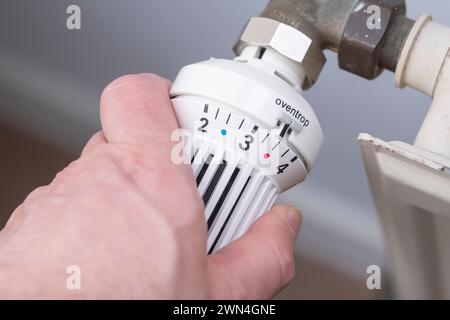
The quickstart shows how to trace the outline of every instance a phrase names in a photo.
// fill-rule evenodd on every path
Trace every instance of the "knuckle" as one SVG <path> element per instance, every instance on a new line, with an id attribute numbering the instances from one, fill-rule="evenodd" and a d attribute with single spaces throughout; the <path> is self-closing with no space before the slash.
<path id="1" fill-rule="evenodd" d="M 232 299 L 243 300 L 253 300 L 257 298 L 250 288 L 250 285 L 241 285 L 235 290 L 234 291 L 231 296 L 234 298 Z"/>
<path id="2" fill-rule="evenodd" d="M 50 186 L 41 186 L 32 191 L 25 199 L 25 201 L 29 201 L 34 198 L 37 197 L 41 196 L 44 194 L 45 194 L 50 191 Z"/>
<path id="3" fill-rule="evenodd" d="M 271 244 L 273 250 L 276 256 L 279 267 L 280 277 L 280 281 L 282 286 L 286 286 L 295 276 L 295 265 L 294 252 L 290 246 L 286 245 L 286 243 L 279 241 L 272 241 Z"/>
<path id="4" fill-rule="evenodd" d="M 294 256 L 292 252 L 285 252 L 279 254 L 280 271 L 281 275 L 281 280 L 283 285 L 287 285 L 295 276 L 295 265 Z"/>
<path id="5" fill-rule="evenodd" d="M 143 172 L 147 165 L 144 157 L 140 151 L 137 151 L 133 148 L 126 145 L 117 146 L 115 150 L 115 156 L 117 160 L 117 164 L 123 173 L 132 180 L 138 179 L 142 176 Z"/>
<path id="6" fill-rule="evenodd" d="M 103 193 L 110 195 L 109 192 L 116 192 L 117 189 L 122 190 L 127 184 L 126 174 L 122 168 L 121 160 L 117 159 L 115 156 L 110 154 L 109 151 L 102 148 L 98 148 L 86 159 L 89 163 L 85 172 L 84 175 L 93 189 L 94 190 L 102 190 Z"/>
<path id="7" fill-rule="evenodd" d="M 62 170 L 56 174 L 56 175 L 53 181 L 54 183 L 58 183 L 65 180 L 77 175 L 79 171 L 79 160 L 77 160 L 72 162 Z"/>
<path id="8" fill-rule="evenodd" d="M 61 209 L 66 206 L 67 202 L 66 197 L 60 195 L 50 194 L 40 194 L 42 195 L 35 196 L 31 198 L 27 198 L 24 202 L 22 206 L 22 210 L 27 213 L 52 212 L 57 212 Z"/>

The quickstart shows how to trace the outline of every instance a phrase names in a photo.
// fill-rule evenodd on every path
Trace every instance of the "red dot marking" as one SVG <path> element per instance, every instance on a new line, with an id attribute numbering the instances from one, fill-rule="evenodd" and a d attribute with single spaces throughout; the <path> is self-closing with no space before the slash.
<path id="1" fill-rule="evenodd" d="M 269 153 L 265 153 L 264 156 L 265 160 L 266 159 L 270 158 L 270 154 Z"/>

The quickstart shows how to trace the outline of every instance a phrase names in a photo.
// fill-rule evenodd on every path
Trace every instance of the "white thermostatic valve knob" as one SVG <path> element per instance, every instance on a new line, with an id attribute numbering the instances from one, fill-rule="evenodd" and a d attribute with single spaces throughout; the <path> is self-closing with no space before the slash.
<path id="1" fill-rule="evenodd" d="M 249 46 L 244 49 L 239 57 L 234 60 L 213 59 L 184 67 L 175 80 L 170 91 L 172 101 L 181 130 L 179 137 L 184 146 L 182 159 L 191 161 L 200 194 L 203 198 L 208 229 L 208 253 L 213 253 L 244 234 L 254 221 L 272 206 L 279 193 L 303 181 L 312 167 L 324 139 L 322 130 L 314 111 L 300 93 L 304 79 L 300 66 L 295 65 L 272 49 Z"/>

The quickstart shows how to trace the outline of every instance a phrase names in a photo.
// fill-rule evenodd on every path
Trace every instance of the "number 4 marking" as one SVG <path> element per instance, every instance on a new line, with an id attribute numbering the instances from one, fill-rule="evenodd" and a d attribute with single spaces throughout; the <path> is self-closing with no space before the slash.
<path id="1" fill-rule="evenodd" d="M 278 166 L 278 170 L 277 174 L 283 174 L 285 170 L 289 167 L 289 164 L 282 164 L 284 165 L 280 165 Z"/>

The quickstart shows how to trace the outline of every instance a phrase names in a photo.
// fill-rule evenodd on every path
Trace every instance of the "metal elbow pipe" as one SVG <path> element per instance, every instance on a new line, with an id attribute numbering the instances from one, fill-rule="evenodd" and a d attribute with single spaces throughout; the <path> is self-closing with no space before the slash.
<path id="1" fill-rule="evenodd" d="M 275 0 L 271 0 L 260 16 L 275 20 L 299 30 L 310 38 L 323 50 L 328 49 L 338 53 L 340 67 L 350 72 L 368 79 L 374 79 L 385 69 L 395 72 L 403 46 L 415 22 L 405 16 L 406 10 L 405 0 Z M 366 22 L 371 13 L 366 9 L 374 4 L 379 10 L 381 25 L 379 29 L 369 30 Z"/>
<path id="2" fill-rule="evenodd" d="M 238 57 L 247 46 L 255 46 L 261 48 L 270 48 L 285 58 L 292 60 L 299 68 L 304 70 L 305 80 L 301 87 L 305 90 L 310 88 L 317 80 L 326 60 L 322 50 L 327 49 L 338 51 L 341 42 L 341 38 L 349 16 L 359 0 L 341 0 L 337 1 L 323 0 L 271 0 L 259 18 L 252 18 L 242 34 L 234 49 Z"/>
<path id="3" fill-rule="evenodd" d="M 322 49 L 329 49 L 337 52 L 341 42 L 341 38 L 349 17 L 359 0 L 287 0 L 271 0 L 260 16 L 275 20 L 291 26 L 307 34 L 319 42 Z"/>

